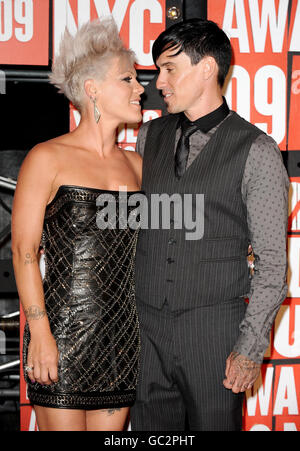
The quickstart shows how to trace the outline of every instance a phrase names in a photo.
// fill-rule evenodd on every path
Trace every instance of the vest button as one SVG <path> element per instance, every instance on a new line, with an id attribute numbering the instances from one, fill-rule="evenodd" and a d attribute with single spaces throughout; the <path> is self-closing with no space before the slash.
<path id="1" fill-rule="evenodd" d="M 176 244 L 176 240 L 172 238 L 170 238 L 168 242 L 169 246 L 170 245 Z"/>

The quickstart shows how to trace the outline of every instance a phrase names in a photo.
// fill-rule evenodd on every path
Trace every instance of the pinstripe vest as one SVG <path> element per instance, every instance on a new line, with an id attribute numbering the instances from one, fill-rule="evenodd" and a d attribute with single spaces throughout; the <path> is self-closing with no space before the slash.
<path id="1" fill-rule="evenodd" d="M 183 198 L 183 194 L 193 194 L 193 219 L 197 216 L 195 194 L 204 194 L 204 234 L 200 240 L 186 240 L 186 228 L 175 228 L 181 225 L 178 216 L 174 214 L 176 203 L 171 214 L 171 227 L 167 229 L 153 229 L 141 230 L 138 241 L 136 257 L 136 291 L 137 303 L 143 302 L 160 308 L 166 300 L 172 310 L 213 304 L 247 294 L 249 290 L 249 274 L 247 260 L 248 240 L 247 211 L 241 195 L 241 186 L 245 165 L 252 142 L 263 132 L 233 112 L 219 127 L 194 161 L 187 169 L 181 179 L 177 180 L 174 174 L 174 150 L 176 129 L 179 115 L 164 116 L 152 121 L 148 131 L 144 154 L 142 188 L 146 195 L 150 207 L 152 195 L 165 193 L 170 196 L 177 192 Z M 149 206 L 147 224 L 151 225 L 151 210 Z"/>

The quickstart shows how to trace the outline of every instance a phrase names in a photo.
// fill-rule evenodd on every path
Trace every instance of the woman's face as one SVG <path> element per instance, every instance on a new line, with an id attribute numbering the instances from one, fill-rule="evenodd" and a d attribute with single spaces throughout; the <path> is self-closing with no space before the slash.
<path id="1" fill-rule="evenodd" d="M 130 62 L 126 56 L 112 58 L 110 65 L 104 80 L 98 83 L 97 90 L 97 106 L 101 113 L 102 120 L 106 120 L 114 122 L 118 125 L 123 122 L 130 123 L 136 123 L 142 120 L 141 108 L 140 104 L 141 96 L 145 89 L 140 85 L 136 79 L 137 74 L 134 67 Z"/>

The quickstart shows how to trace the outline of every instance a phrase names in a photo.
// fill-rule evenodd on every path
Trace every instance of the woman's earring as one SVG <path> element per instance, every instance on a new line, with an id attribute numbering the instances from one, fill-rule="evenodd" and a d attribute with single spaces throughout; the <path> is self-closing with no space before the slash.
<path id="1" fill-rule="evenodd" d="M 96 102 L 96 98 L 94 98 L 90 97 L 90 98 L 94 105 L 94 116 L 96 123 L 98 123 L 100 119 L 101 115 L 101 114 L 97 106 Z"/>

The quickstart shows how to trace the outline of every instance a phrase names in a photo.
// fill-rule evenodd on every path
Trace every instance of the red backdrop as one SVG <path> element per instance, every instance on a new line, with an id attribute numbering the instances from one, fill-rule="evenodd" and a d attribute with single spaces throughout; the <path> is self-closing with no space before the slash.
<path id="1" fill-rule="evenodd" d="M 30 0 L 0 0 L 0 64 L 48 65 L 49 53 L 49 0 L 36 1 Z"/>
<path id="2" fill-rule="evenodd" d="M 217 22 L 229 34 L 234 51 L 234 58 L 232 62 L 232 76 L 226 87 L 225 95 L 230 106 L 244 117 L 274 137 L 283 152 L 300 151 L 300 131 L 296 121 L 299 116 L 300 72 L 300 0 L 207 0 L 208 18 Z M 165 0 L 148 0 L 144 2 L 131 0 L 53 0 L 53 17 L 49 17 L 49 0 L 0 0 L 0 64 L 48 65 L 49 55 L 49 18 L 53 23 L 51 40 L 54 55 L 57 51 L 60 37 L 66 25 L 73 33 L 81 23 L 99 16 L 112 12 L 119 26 L 121 36 L 126 44 L 135 50 L 139 61 L 139 68 L 152 69 L 151 50 L 152 42 L 165 26 Z M 300 208 L 300 177 L 292 177 L 291 182 L 288 244 L 289 258 L 289 293 L 276 319 L 271 335 L 270 347 L 266 353 L 260 377 L 252 390 L 247 392 L 244 411 L 244 427 L 246 431 L 255 430 L 300 431 L 300 234 L 299 212 Z M 21 430 L 36 430 L 34 413 L 28 404 L 25 385 L 21 374 Z M 118 141 L 122 147 L 134 150 L 139 124 L 130 128 L 125 124 L 119 131 Z M 80 119 L 78 112 L 70 107 L 70 125 L 73 129 Z M 149 120 L 162 113 L 159 108 L 144 112 L 144 120 Z M 21 333 L 25 317 L 21 316 Z"/>
<path id="3" fill-rule="evenodd" d="M 239 112 L 242 116 L 273 136 L 282 151 L 300 151 L 300 132 L 297 120 L 300 110 L 299 96 L 300 90 L 300 0 L 208 0 L 208 18 L 218 23 L 227 32 L 234 50 L 234 57 L 232 63 L 232 78 L 225 91 L 226 98 L 233 109 Z M 298 219 L 300 191 L 299 178 L 291 178 L 288 248 L 289 254 L 289 289 L 288 296 L 278 314 L 271 336 L 271 344 L 266 354 L 260 378 L 252 390 L 247 392 L 244 413 L 244 430 L 272 430 L 281 431 L 300 430 L 299 408 L 300 404 L 300 241 L 300 226 Z"/>

